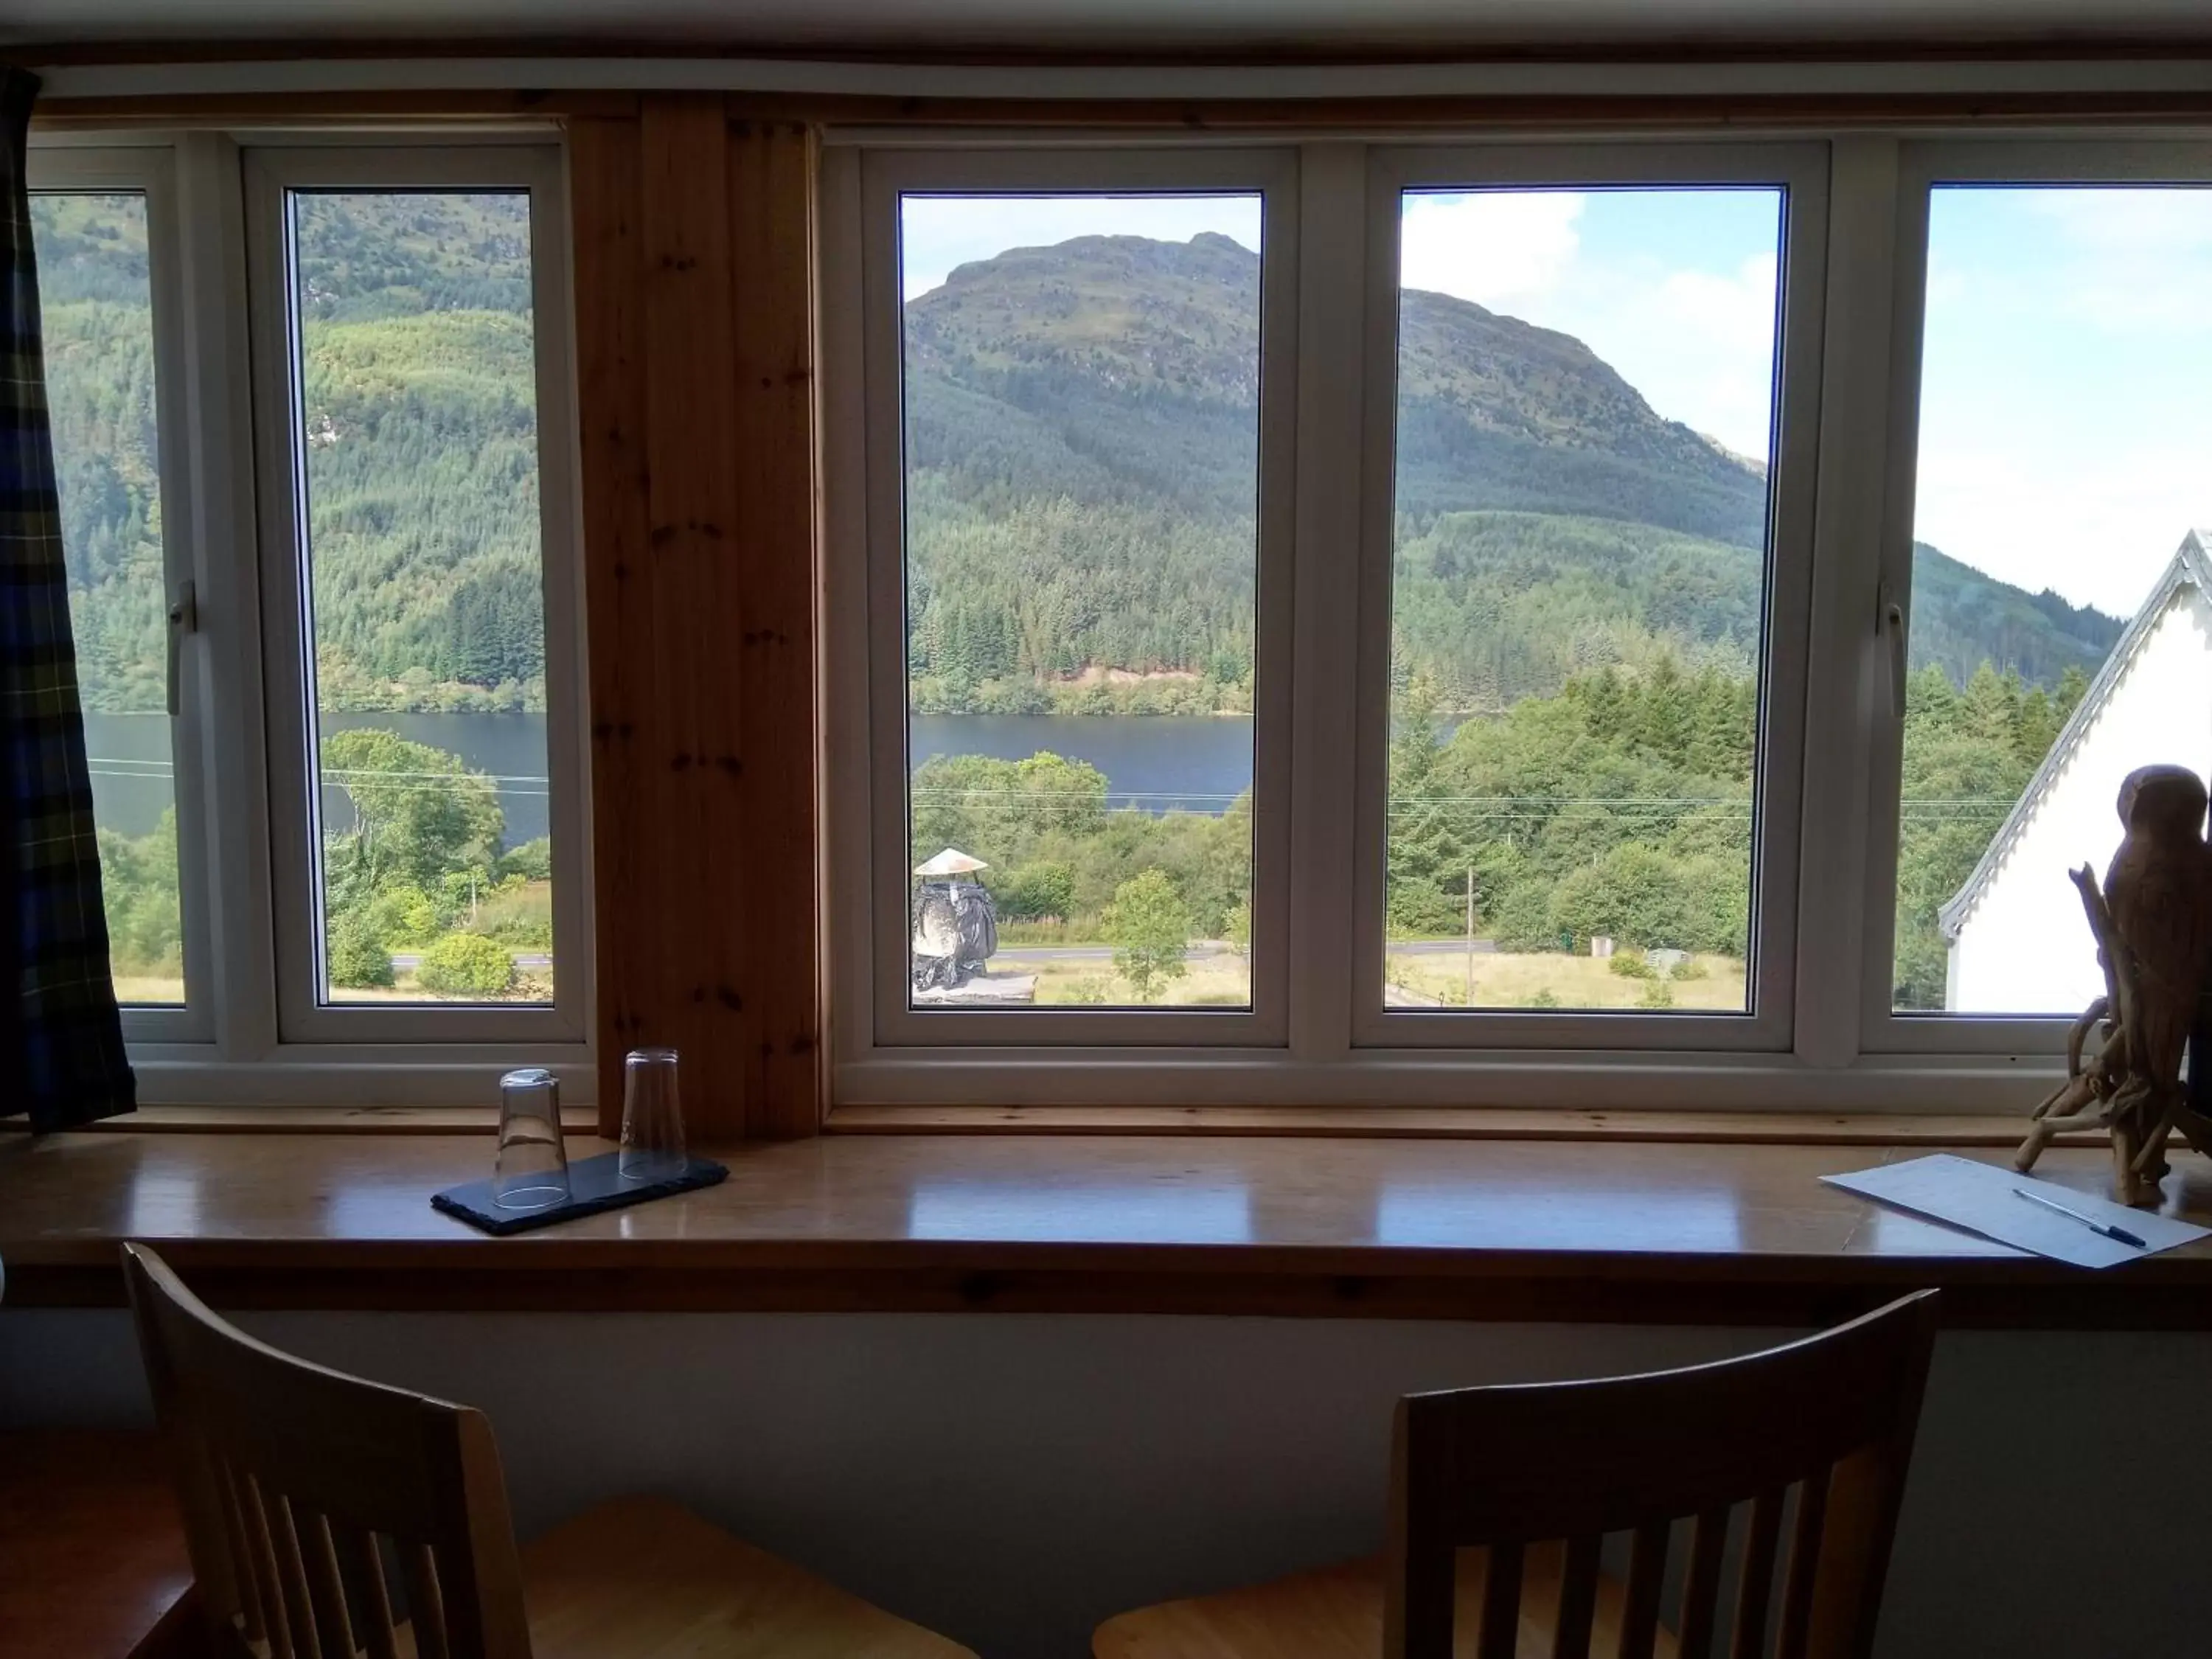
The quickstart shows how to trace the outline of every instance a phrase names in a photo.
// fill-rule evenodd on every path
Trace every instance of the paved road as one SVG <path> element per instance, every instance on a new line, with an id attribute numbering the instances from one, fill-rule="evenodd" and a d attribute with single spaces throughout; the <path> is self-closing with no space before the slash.
<path id="1" fill-rule="evenodd" d="M 1113 947 L 1103 945 L 1027 946 L 1003 945 L 994 957 L 994 962 L 1008 963 L 1079 962 L 1110 959 Z M 1461 940 L 1425 940 L 1392 944 L 1389 948 L 1392 954 L 1425 955 L 1463 953 L 1466 945 Z M 1189 951 L 1194 957 L 1224 954 L 1231 948 L 1224 941 L 1193 940 Z M 1476 939 L 1474 949 L 1477 954 L 1495 953 L 1498 948 L 1494 940 Z"/>
<path id="2" fill-rule="evenodd" d="M 1000 964 L 1106 961 L 1113 957 L 1113 946 L 1104 945 L 1030 946 L 1012 945 L 1000 947 L 991 960 Z M 1231 948 L 1224 941 L 1194 940 L 1188 948 L 1189 956 L 1199 957 L 1224 954 Z"/>
<path id="3" fill-rule="evenodd" d="M 1008 964 L 1063 962 L 1099 962 L 1111 959 L 1113 947 L 1101 945 L 1050 946 L 1005 945 L 995 954 L 994 962 Z M 1426 940 L 1393 944 L 1389 948 L 1393 954 L 1422 955 L 1458 953 L 1465 948 L 1459 940 Z M 514 959 L 518 969 L 543 969 L 552 966 L 551 954 L 543 951 L 514 952 Z M 1232 949 L 1224 940 L 1194 940 L 1189 948 L 1191 957 L 1200 957 L 1226 954 Z M 421 965 L 421 951 L 394 952 L 390 959 L 396 971 L 412 971 Z M 1493 940 L 1479 939 L 1474 945 L 1477 953 L 1494 953 L 1498 947 Z"/>
<path id="4" fill-rule="evenodd" d="M 550 953 L 544 951 L 512 952 L 514 963 L 519 969 L 545 969 L 552 966 L 552 958 Z M 420 951 L 392 953 L 391 960 L 395 970 L 412 970 L 419 967 L 422 957 Z"/>

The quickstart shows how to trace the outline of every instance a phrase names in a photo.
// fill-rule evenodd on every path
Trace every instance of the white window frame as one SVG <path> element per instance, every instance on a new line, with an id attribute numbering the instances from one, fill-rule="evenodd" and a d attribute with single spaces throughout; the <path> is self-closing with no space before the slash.
<path id="1" fill-rule="evenodd" d="M 33 188 L 148 188 L 166 551 L 172 575 L 188 571 L 197 584 L 200 631 L 185 641 L 176 752 L 188 1000 L 186 1011 L 126 1009 L 125 1034 L 144 1104 L 483 1105 L 499 1072 L 520 1064 L 550 1065 L 579 1107 L 596 1100 L 583 637 L 565 154 L 556 128 L 533 122 L 462 131 L 416 129 L 33 132 Z M 531 190 L 548 673 L 548 751 L 554 858 L 556 1001 L 548 1008 L 440 1006 L 317 1008 L 313 942 L 303 919 L 307 848 L 272 833 L 272 799 L 303 799 L 307 759 L 276 739 L 287 697 L 295 732 L 304 719 L 302 677 L 264 630 L 264 616 L 297 616 L 267 605 L 264 548 L 291 544 L 262 523 L 261 489 L 272 477 L 255 436 L 283 445 L 289 422 L 266 416 L 270 357 L 252 331 L 268 315 L 250 307 L 249 266 L 258 252 L 248 238 L 247 175 L 306 183 Z M 289 595 L 296 574 L 284 571 L 270 586 Z"/>
<path id="2" fill-rule="evenodd" d="M 526 191 L 532 198 L 533 297 L 546 654 L 548 758 L 556 964 L 588 960 L 580 768 L 568 763 L 581 749 L 580 618 L 569 340 L 562 155 L 556 146 L 301 143 L 250 148 L 244 158 L 262 554 L 264 672 L 266 685 L 280 1034 L 285 1041 L 434 1042 L 446 1040 L 580 1043 L 586 1034 L 585 996 L 561 991 L 568 972 L 559 967 L 550 1006 L 344 1004 L 323 1000 L 318 739 L 311 716 L 313 641 L 307 635 L 296 358 L 286 205 L 293 191 Z"/>
<path id="3" fill-rule="evenodd" d="M 187 398 L 182 317 L 185 288 L 177 252 L 177 173 L 174 152 L 164 143 L 110 143 L 99 145 L 40 144 L 31 149 L 28 183 L 33 194 L 131 194 L 142 198 L 146 213 L 165 603 L 174 603 L 185 581 L 203 582 L 201 547 L 195 532 L 193 472 L 185 443 Z M 177 834 L 185 1000 L 181 1006 L 127 1004 L 121 1012 L 126 1043 L 192 1043 L 210 1041 L 214 1027 L 207 861 L 210 842 L 202 759 L 204 662 L 194 637 L 173 644 L 175 714 L 170 719 L 169 737 Z"/>
<path id="4" fill-rule="evenodd" d="M 1827 157 L 1821 145 L 1650 142 L 1552 146 L 1496 143 L 1447 149 L 1376 148 L 1369 186 L 1368 389 L 1364 441 L 1356 923 L 1357 1043 L 1368 1048 L 1504 1048 L 1531 1050 L 1786 1051 L 1793 1040 L 1797 875 L 1827 226 Z M 1702 185 L 1771 186 L 1784 197 L 1778 262 L 1772 456 L 1759 678 L 1747 1012 L 1642 1013 L 1599 1011 L 1403 1010 L 1385 1007 L 1388 750 L 1395 504 L 1398 271 L 1404 193 L 1461 189 L 1692 188 Z"/>
<path id="5" fill-rule="evenodd" d="M 2014 1113 L 2060 1072 L 2064 1021 L 1897 1020 L 1888 1012 L 1898 764 L 1883 605 L 1909 558 L 1922 253 L 1929 167 L 1965 176 L 2126 180 L 2207 155 L 2207 145 L 2038 131 L 1964 143 L 1899 130 L 1747 135 L 1502 133 L 1424 141 L 1394 134 L 1295 142 L 1298 289 L 1290 801 L 1287 1032 L 1275 1043 L 1048 1042 L 1028 1013 L 978 1013 L 963 1044 L 915 1041 L 882 1010 L 887 987 L 904 1006 L 903 866 L 886 882 L 871 803 L 904 781 L 870 746 L 885 706 L 903 717 L 902 688 L 871 681 L 869 536 L 880 533 L 880 459 L 898 433 L 868 368 L 896 337 L 895 302 L 859 275 L 887 213 L 865 180 L 920 143 L 904 132 L 851 129 L 827 135 L 821 204 L 834 1106 L 1188 1103 Z M 1399 1012 L 1381 1006 L 1382 838 L 1398 187 L 1401 185 L 1777 183 L 1789 190 L 1760 743 L 1755 1003 L 1747 1016 Z M 1230 137 L 976 132 L 931 137 L 980 174 L 1010 150 L 1074 188 L 1098 188 L 1106 153 L 1144 148 L 1209 159 L 1239 144 Z M 872 660 L 904 665 L 895 629 Z M 894 926 L 870 913 L 894 889 Z"/>
<path id="6" fill-rule="evenodd" d="M 1941 185 L 2212 185 L 2212 139 L 2140 135 L 2057 137 L 2041 133 L 2008 139 L 1929 138 L 1902 143 L 1899 151 L 1893 343 L 1882 531 L 1878 551 L 1879 592 L 1902 606 L 1905 636 L 1895 642 L 1895 662 L 1902 664 L 1910 635 L 1919 415 L 1931 193 Z M 1875 1054 L 1987 1056 L 2003 1063 L 2042 1071 L 2065 1051 L 2072 1018 L 1898 1012 L 1893 1008 L 1896 883 L 1901 830 L 1902 690 L 1886 656 L 1871 708 L 1871 805 L 1865 865 L 1869 921 L 1863 967 L 1861 1048 Z M 2086 927 L 2072 945 L 2086 953 L 2093 947 Z M 2182 763 L 2200 767 L 2201 758 L 2184 756 Z"/>
<path id="7" fill-rule="evenodd" d="M 948 1050 L 1032 1046 L 1048 1054 L 1072 1044 L 1096 1049 L 1279 1046 L 1288 1028 L 1287 927 L 1291 777 L 1289 725 L 1293 514 L 1298 229 L 1295 157 L 1279 147 L 1197 150 L 887 149 L 866 155 L 848 182 L 861 255 L 855 264 L 828 271 L 858 314 L 866 427 L 863 500 L 845 532 L 859 544 L 861 604 L 843 609 L 865 613 L 866 642 L 854 634 L 842 655 L 866 690 L 866 735 L 844 772 L 879 808 L 866 814 L 868 882 L 836 884 L 855 915 L 846 919 L 847 936 L 864 940 L 867 992 L 875 1039 L 885 1046 Z M 1249 1009 L 1021 1011 L 915 1010 L 908 1006 L 907 775 L 902 413 L 898 202 L 903 194 L 1258 194 L 1262 208 L 1256 575 L 1252 1002 Z"/>

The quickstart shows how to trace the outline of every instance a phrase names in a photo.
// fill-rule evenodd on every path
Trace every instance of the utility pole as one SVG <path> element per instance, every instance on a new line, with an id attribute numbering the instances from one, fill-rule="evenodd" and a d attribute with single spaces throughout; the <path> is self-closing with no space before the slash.
<path id="1" fill-rule="evenodd" d="M 1468 870 L 1466 905 L 1465 1006 L 1472 1008 L 1474 1005 L 1475 872 L 1472 866 Z"/>

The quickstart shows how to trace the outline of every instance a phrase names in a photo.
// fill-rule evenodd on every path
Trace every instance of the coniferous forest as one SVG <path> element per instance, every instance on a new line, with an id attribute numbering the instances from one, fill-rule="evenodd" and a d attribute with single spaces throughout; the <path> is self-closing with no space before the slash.
<path id="1" fill-rule="evenodd" d="M 1577 950 L 1591 936 L 1741 957 L 1746 950 L 1767 493 L 1762 471 L 1659 414 L 1581 342 L 1453 298 L 1402 296 L 1394 599 L 1389 913 L 1394 936 L 1451 933 L 1462 927 L 1471 871 L 1484 934 L 1508 951 Z M 1240 714 L 1254 707 L 1260 260 L 1224 236 L 1181 243 L 1093 236 L 967 264 L 905 309 L 907 631 L 911 708 L 918 714 Z M 514 197 L 318 198 L 301 265 L 302 325 L 315 336 L 303 392 L 319 695 L 325 708 L 539 709 L 544 680 L 526 208 Z M 1963 880 L 2121 628 L 2117 619 L 2006 586 L 1923 546 L 1916 550 L 1898 985 L 1903 1006 L 1940 1006 L 1943 952 L 1934 911 Z M 53 412 L 87 707 L 114 712 L 161 708 L 163 650 L 156 459 L 140 223 L 102 198 L 46 198 L 38 210 L 46 353 L 58 369 Z M 1128 883 L 1164 870 L 1194 937 L 1234 940 L 1249 926 L 1250 799 L 1218 818 L 1109 811 L 1096 768 L 951 757 L 916 777 L 911 830 L 918 854 L 958 843 L 989 860 L 1003 915 L 1091 938 Z M 174 903 L 146 897 L 160 850 L 135 847 L 112 860 L 111 908 L 154 919 L 125 930 L 155 955 Z M 477 822 L 451 852 L 500 878 L 501 836 Z M 1039 813 L 1035 778 L 1042 775 L 1079 811 Z M 450 911 L 435 872 L 414 871 L 404 885 Z M 428 937 L 420 905 L 402 931 Z"/>

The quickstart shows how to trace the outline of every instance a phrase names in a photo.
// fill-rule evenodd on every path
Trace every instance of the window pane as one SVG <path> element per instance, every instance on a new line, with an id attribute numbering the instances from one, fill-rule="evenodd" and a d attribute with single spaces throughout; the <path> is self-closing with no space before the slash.
<path id="1" fill-rule="evenodd" d="M 1903 745 L 1894 1007 L 1913 1012 L 2075 1015 L 2105 988 L 2079 897 L 2066 872 L 2087 861 L 2101 875 L 2122 837 L 2115 800 L 2126 773 L 2155 761 L 2204 769 L 2212 691 L 2212 533 L 2191 531 L 2211 519 L 2212 314 L 2212 191 L 2192 187 L 1945 187 L 1931 192 L 1908 684 Z"/>
<path id="2" fill-rule="evenodd" d="M 325 994 L 331 1001 L 550 1002 L 554 989 L 543 600 L 528 192 L 295 191 L 289 197 L 307 575 L 313 650 Z"/>
<path id="3" fill-rule="evenodd" d="M 1408 191 L 1401 201 L 1385 979 L 1385 1005 L 1399 1008 L 1747 1011 L 1762 622 L 1766 580 L 1783 192 L 1774 188 Z"/>
<path id="4" fill-rule="evenodd" d="M 160 501 L 155 362 L 145 200 L 137 193 L 51 193 L 31 197 L 47 385 L 71 614 L 116 993 L 126 1004 L 181 1004 L 184 990 L 172 737 L 166 702 L 167 592 Z"/>
<path id="5" fill-rule="evenodd" d="M 905 585 L 911 787 L 910 970 L 915 1006 L 1249 1006 L 1261 203 L 1257 193 L 1197 196 L 903 197 L 901 206 L 905 445 Z"/>

